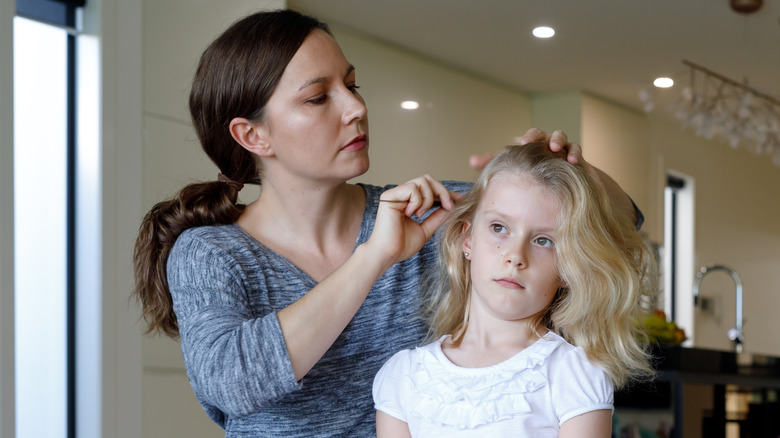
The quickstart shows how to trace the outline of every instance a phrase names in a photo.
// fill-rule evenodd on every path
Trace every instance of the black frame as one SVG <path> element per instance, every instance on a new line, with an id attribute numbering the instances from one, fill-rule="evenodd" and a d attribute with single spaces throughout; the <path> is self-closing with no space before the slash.
<path id="1" fill-rule="evenodd" d="M 670 214 L 671 218 L 670 229 L 670 241 L 668 250 L 671 263 L 671 272 L 668 273 L 670 277 L 670 291 L 669 298 L 671 302 L 671 311 L 670 320 L 676 321 L 676 273 L 677 251 L 677 198 L 677 192 L 681 189 L 685 187 L 685 180 L 671 175 L 667 175 L 667 188 L 671 189 L 671 210 Z"/>
<path id="2" fill-rule="evenodd" d="M 70 28 L 75 28 L 76 24 L 76 8 L 85 6 L 86 0 L 16 0 L 16 15 L 59 26 Z"/>

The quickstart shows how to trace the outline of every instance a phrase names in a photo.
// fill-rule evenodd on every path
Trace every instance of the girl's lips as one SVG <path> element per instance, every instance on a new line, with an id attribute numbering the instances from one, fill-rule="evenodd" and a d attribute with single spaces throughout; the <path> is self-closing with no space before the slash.
<path id="1" fill-rule="evenodd" d="M 505 288 L 514 289 L 524 289 L 524 287 L 515 280 L 511 278 L 500 278 L 495 280 L 496 283 L 500 286 Z"/>
<path id="2" fill-rule="evenodd" d="M 366 135 L 361 135 L 356 137 L 352 140 L 345 146 L 340 150 L 345 151 L 354 151 L 364 149 L 368 143 Z"/>

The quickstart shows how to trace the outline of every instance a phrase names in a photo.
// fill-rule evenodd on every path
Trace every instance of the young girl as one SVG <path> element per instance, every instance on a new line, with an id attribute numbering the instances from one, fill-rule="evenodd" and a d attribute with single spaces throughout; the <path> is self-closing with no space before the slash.
<path id="1" fill-rule="evenodd" d="M 487 166 L 468 195 L 458 203 L 444 227 L 439 257 L 440 270 L 427 306 L 432 343 L 416 349 L 400 351 L 385 364 L 375 378 L 373 392 L 377 416 L 377 436 L 464 437 L 468 436 L 611 437 L 612 391 L 633 379 L 652 375 L 647 353 L 637 336 L 634 319 L 641 310 L 642 300 L 651 295 L 649 275 L 653 259 L 632 222 L 612 208 L 603 188 L 581 168 L 569 164 L 540 141 L 526 146 L 509 146 Z"/>

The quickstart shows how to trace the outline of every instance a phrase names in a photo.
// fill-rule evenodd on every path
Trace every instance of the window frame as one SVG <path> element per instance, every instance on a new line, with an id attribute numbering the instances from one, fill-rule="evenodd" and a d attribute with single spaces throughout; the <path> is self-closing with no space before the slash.
<path id="1" fill-rule="evenodd" d="M 66 110 L 67 114 L 66 153 L 66 252 L 65 256 L 66 290 L 65 318 L 66 322 L 66 411 L 65 415 L 67 426 L 66 437 L 76 438 L 77 414 L 77 327 L 76 323 L 77 269 L 77 147 L 78 116 L 77 63 L 78 55 L 77 51 L 78 15 L 81 7 L 85 6 L 87 0 L 15 0 L 15 15 L 45 24 L 61 28 L 67 32 L 66 43 L 66 91 L 67 99 Z"/>

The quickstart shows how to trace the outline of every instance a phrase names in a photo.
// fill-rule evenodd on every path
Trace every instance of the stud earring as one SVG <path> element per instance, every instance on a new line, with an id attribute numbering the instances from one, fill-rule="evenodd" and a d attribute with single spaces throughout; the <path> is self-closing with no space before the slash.
<path id="1" fill-rule="evenodd" d="M 470 253 L 469 252 L 465 252 L 464 255 L 466 259 L 468 259 L 470 255 Z"/>

